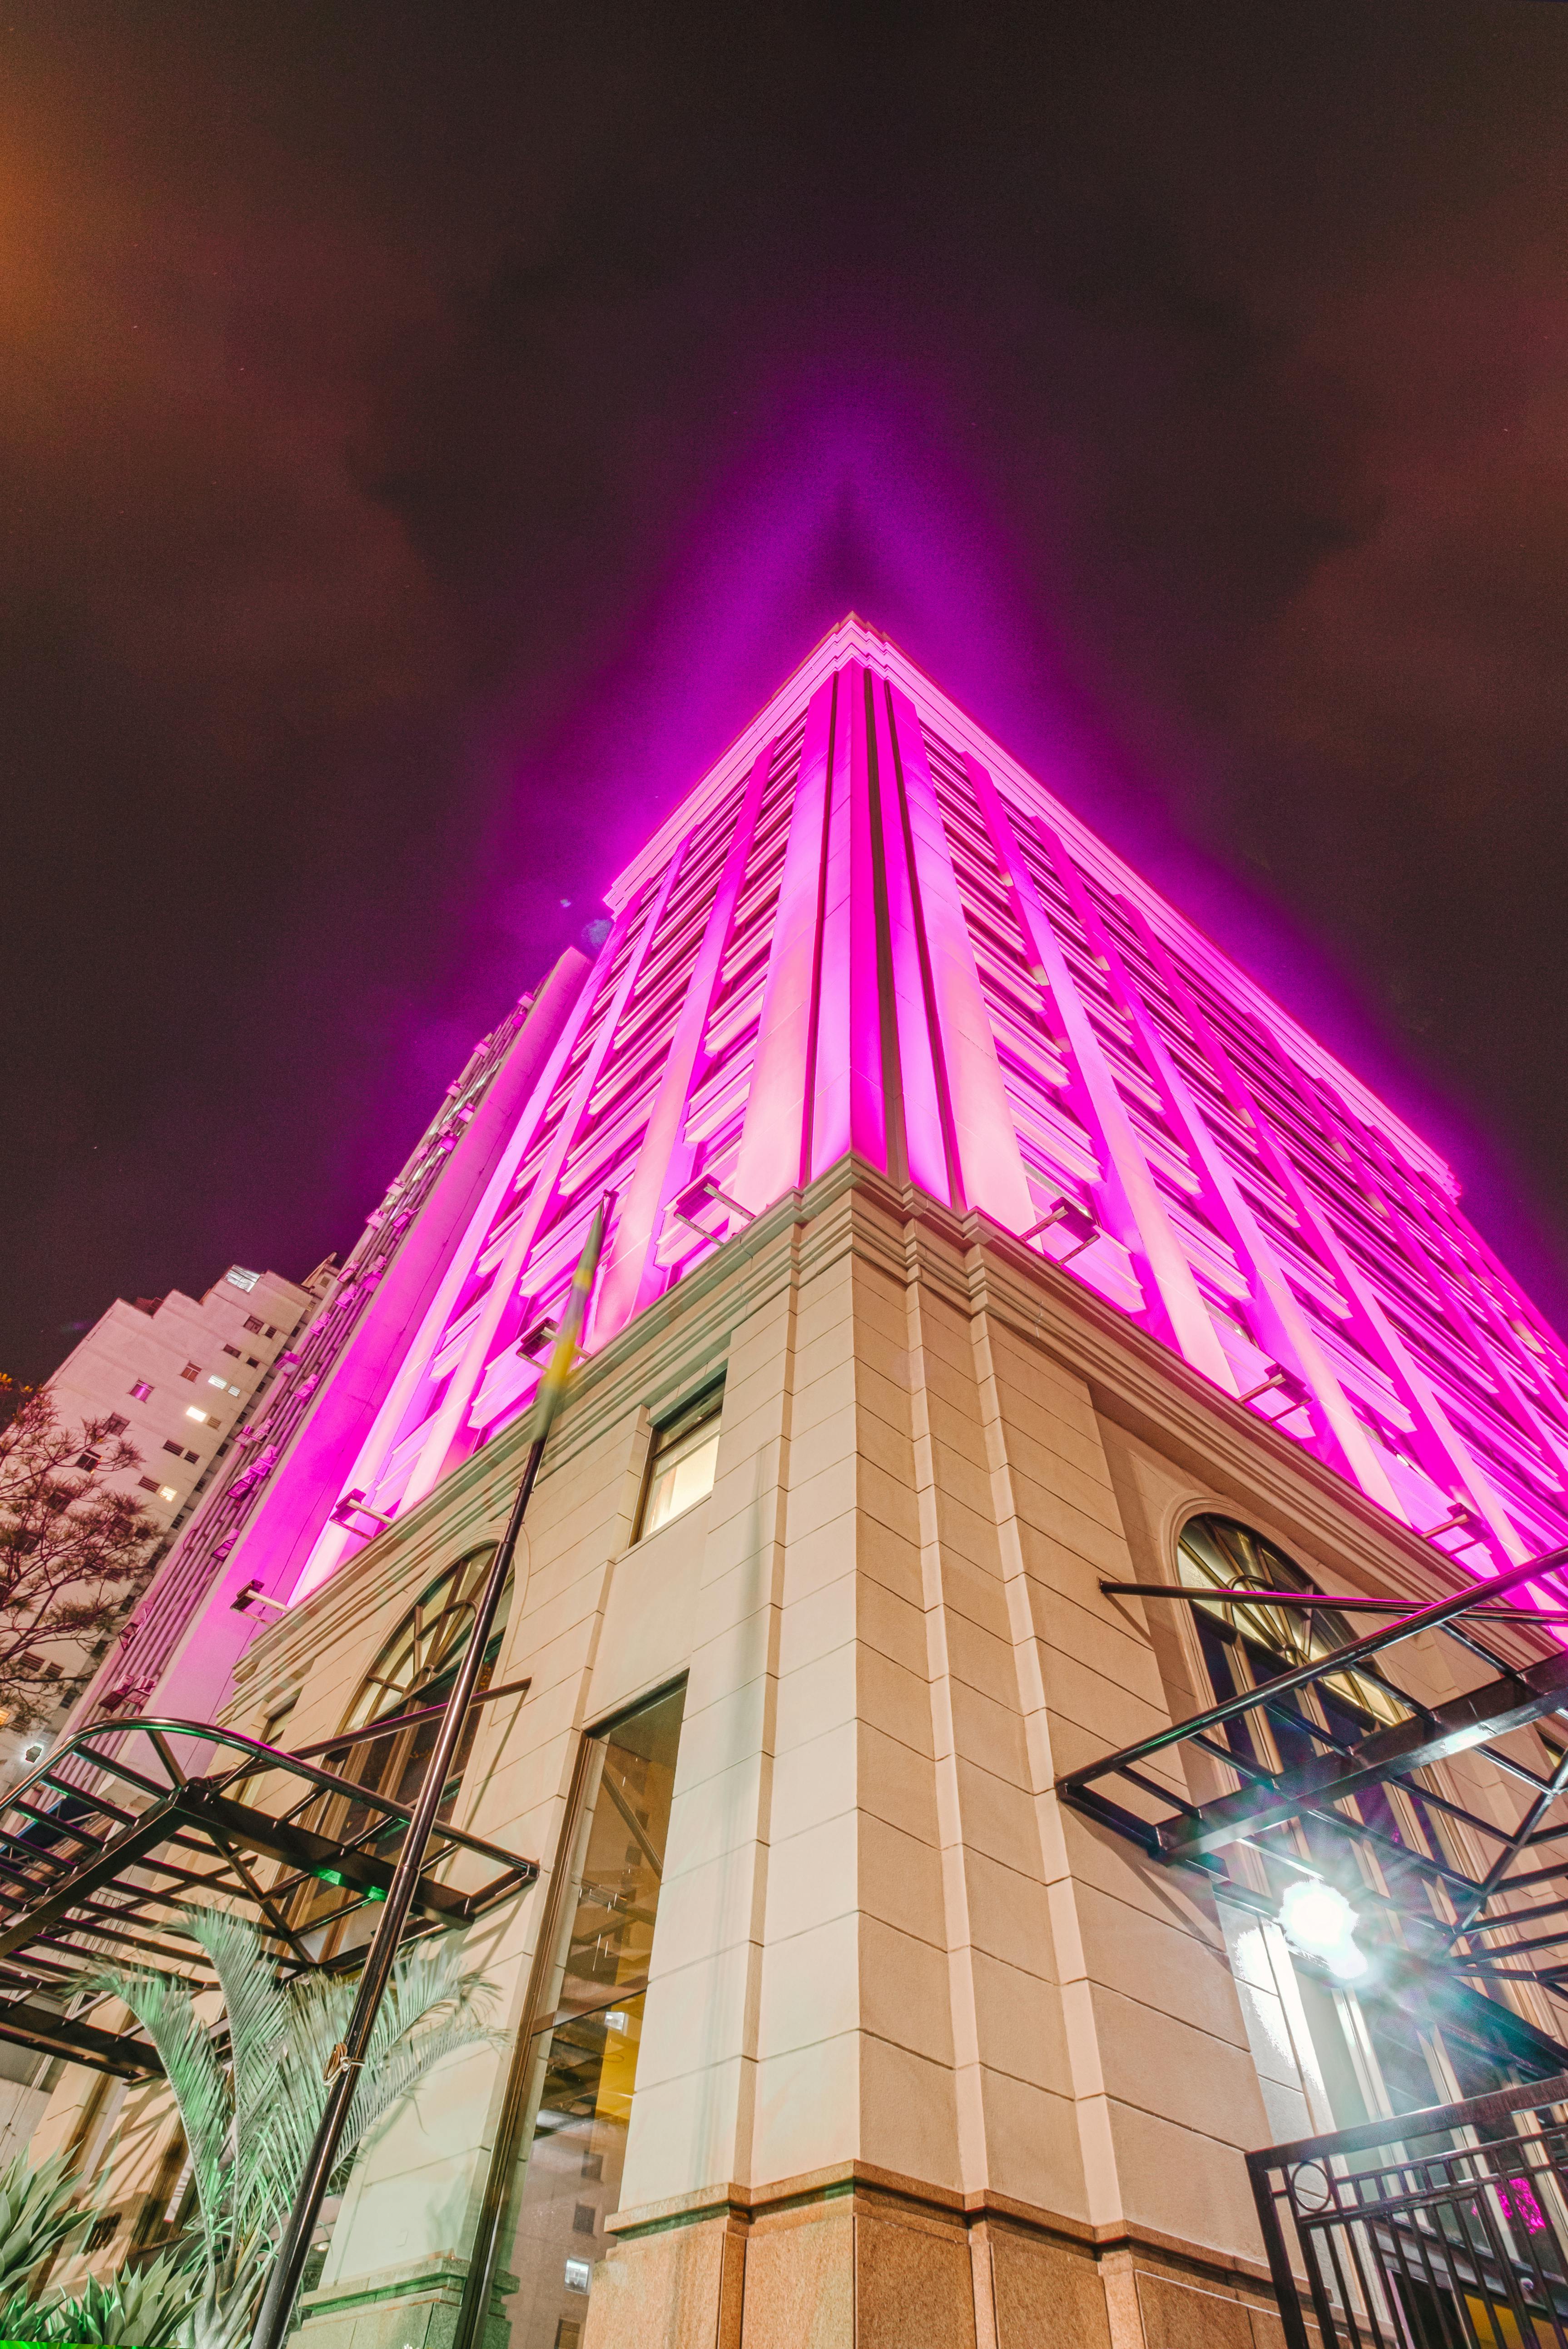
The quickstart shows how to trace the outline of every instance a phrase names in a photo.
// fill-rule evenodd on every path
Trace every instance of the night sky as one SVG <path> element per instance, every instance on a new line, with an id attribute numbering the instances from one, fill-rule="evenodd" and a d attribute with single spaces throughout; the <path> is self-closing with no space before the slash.
<path id="1" fill-rule="evenodd" d="M 783 10 L 634 6 L 24 0 L 0 10 L 0 761 L 4 776 L 0 1368 L 43 1376 L 115 1296 L 203 1289 L 233 1259 L 299 1276 L 354 1236 L 475 1039 L 582 929 L 618 866 L 825 629 L 851 606 L 886 631 L 1449 1153 L 1475 1219 L 1560 1322 L 1568 1321 L 1568 7 L 1368 0 Z"/>

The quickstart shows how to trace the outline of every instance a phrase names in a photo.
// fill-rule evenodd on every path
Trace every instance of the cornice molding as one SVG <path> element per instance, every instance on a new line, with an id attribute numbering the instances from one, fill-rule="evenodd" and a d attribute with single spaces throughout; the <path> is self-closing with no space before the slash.
<path id="1" fill-rule="evenodd" d="M 737 1329 L 790 1287 L 803 1288 L 850 1256 L 900 1286 L 922 1283 L 974 1322 L 993 1321 L 1083 1385 L 1097 1413 L 1183 1470 L 1202 1495 L 1266 1519 L 1355 1594 L 1396 1595 L 1421 1604 L 1469 1586 L 1470 1577 L 1376 1508 L 1356 1487 L 1219 1389 L 1084 1285 L 976 1212 L 960 1216 L 850 1154 L 804 1191 L 794 1190 L 712 1253 L 582 1366 L 538 1488 L 539 1495 L 628 1409 L 646 1408 L 655 1416 L 724 1361 Z M 298 1608 L 256 1638 L 235 1675 L 240 1693 L 291 1670 L 418 1580 L 499 1530 L 527 1449 L 526 1413 L 445 1477 L 407 1518 L 396 1520 Z M 1544 1635 L 1497 1631 L 1502 1652 L 1526 1660 L 1549 1651 Z"/>

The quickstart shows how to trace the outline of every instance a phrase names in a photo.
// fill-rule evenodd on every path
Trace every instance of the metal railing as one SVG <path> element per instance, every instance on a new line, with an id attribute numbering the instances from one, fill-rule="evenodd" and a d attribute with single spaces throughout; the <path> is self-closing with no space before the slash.
<path id="1" fill-rule="evenodd" d="M 1253 2153 L 1246 2159 L 1289 2349 L 1568 2349 L 1568 2073 L 1551 2079 Z"/>

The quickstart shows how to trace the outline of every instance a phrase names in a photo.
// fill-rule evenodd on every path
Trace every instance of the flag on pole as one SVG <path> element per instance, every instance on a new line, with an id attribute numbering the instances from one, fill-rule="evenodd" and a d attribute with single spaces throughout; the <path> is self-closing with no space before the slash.
<path id="1" fill-rule="evenodd" d="M 533 1441 L 542 1444 L 567 1391 L 614 1195 L 607 1192 L 602 1198 L 590 1225 L 570 1288 L 548 1364 L 536 1392 Z"/>

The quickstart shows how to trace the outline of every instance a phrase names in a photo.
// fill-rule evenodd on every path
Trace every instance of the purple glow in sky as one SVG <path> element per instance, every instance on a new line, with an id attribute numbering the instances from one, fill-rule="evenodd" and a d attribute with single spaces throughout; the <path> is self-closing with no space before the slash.
<path id="1" fill-rule="evenodd" d="M 836 19 L 758 11 L 715 28 L 689 12 L 381 8 L 374 42 L 339 8 L 130 12 L 15 11 L 0 99 L 0 187 L 14 230 L 0 264 L 3 698 L 14 889 L 3 934 L 7 1107 L 0 1366 L 41 1375 L 113 1296 L 200 1288 L 233 1256 L 297 1273 L 346 1245 L 463 1053 L 593 914 L 610 875 L 764 702 L 790 657 L 851 608 L 869 614 L 1077 811 L 1446 1148 L 1478 1223 L 1568 1319 L 1568 1089 L 1560 1082 L 1568 808 L 1561 780 L 1568 650 L 1568 312 L 1551 232 L 1568 149 L 1568 10 L 1452 0 L 1326 1 L 1312 10 L 902 11 L 846 45 Z"/>

